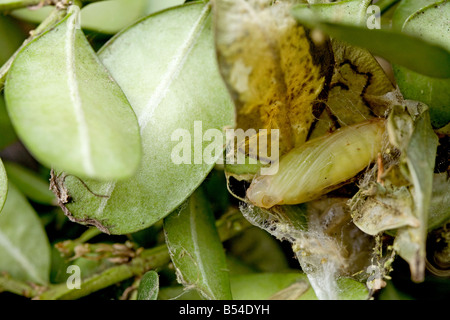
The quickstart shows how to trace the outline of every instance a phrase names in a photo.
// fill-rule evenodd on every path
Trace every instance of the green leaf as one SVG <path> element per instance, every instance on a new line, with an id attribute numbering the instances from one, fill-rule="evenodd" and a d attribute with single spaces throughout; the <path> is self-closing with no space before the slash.
<path id="1" fill-rule="evenodd" d="M 75 259 L 68 259 L 61 255 L 61 252 L 53 246 L 51 254 L 51 259 L 50 283 L 65 283 L 72 274 L 67 272 L 67 268 L 71 265 L 78 266 L 80 269 L 80 273 L 83 279 L 87 279 L 94 275 L 104 271 L 109 268 L 115 265 L 106 259 L 95 259 L 82 257 Z"/>
<path id="2" fill-rule="evenodd" d="M 319 19 L 337 23 L 356 25 L 366 25 L 367 7 L 371 4 L 372 0 L 344 0 L 339 2 L 327 3 L 318 3 L 313 5 L 309 4 L 299 4 L 293 8 L 293 12 L 296 17 L 303 19 Z"/>
<path id="3" fill-rule="evenodd" d="M 427 224 L 432 194 L 433 180 L 433 176 L 438 139 L 431 126 L 428 110 L 426 110 L 419 115 L 415 121 L 415 126 L 406 150 L 404 150 L 402 156 L 407 168 L 404 171 L 413 186 L 411 192 L 413 196 L 414 204 L 414 215 L 420 222 L 420 226 L 415 228 L 408 227 L 400 229 L 395 240 L 394 245 L 400 256 L 409 263 L 413 280 L 418 282 L 423 281 L 425 270 L 426 239 L 428 231 Z"/>
<path id="4" fill-rule="evenodd" d="M 442 79 L 429 77 L 400 66 L 394 66 L 394 72 L 397 83 L 404 97 L 408 99 L 420 101 L 428 105 L 430 109 L 430 115 L 433 126 L 437 128 L 443 127 L 450 122 L 450 93 L 448 89 L 450 85 L 450 78 Z M 405 18 L 404 10 L 396 11 L 393 21 L 402 25 L 402 31 L 407 34 L 414 35 L 432 43 L 434 43 L 450 50 L 450 42 L 448 39 L 447 27 L 450 16 L 450 3 L 446 1 L 418 1 L 417 4 L 411 5 L 411 9 L 425 6 L 425 2 L 434 4 L 423 8 Z M 405 19 L 404 23 L 399 22 Z"/>
<path id="5" fill-rule="evenodd" d="M 286 256 L 280 245 L 280 242 L 263 230 L 256 227 L 252 227 L 229 240 L 227 246 L 228 252 L 239 258 L 239 260 L 256 270 L 263 272 L 280 272 L 289 268 Z"/>
<path id="6" fill-rule="evenodd" d="M 382 289 L 378 297 L 378 300 L 413 300 L 413 298 L 404 292 L 399 290 L 393 285 L 392 281 L 389 281 L 386 287 Z"/>
<path id="7" fill-rule="evenodd" d="M 46 16 L 47 18 L 53 10 L 55 6 L 43 6 L 42 8 L 36 9 L 23 8 L 12 11 L 11 14 L 14 17 L 18 19 L 33 23 L 40 23 L 45 20 Z"/>
<path id="8" fill-rule="evenodd" d="M 149 14 L 154 13 L 167 8 L 183 4 L 185 0 L 166 0 L 162 1 L 158 0 L 112 0 L 108 1 L 102 1 L 91 3 L 81 9 L 81 28 L 105 34 L 114 34 L 143 17 Z M 53 6 L 46 6 L 36 10 L 31 10 L 26 8 L 13 11 L 12 15 L 17 18 L 35 23 L 40 23 L 48 16 L 53 8 Z"/>
<path id="9" fill-rule="evenodd" d="M 182 286 L 172 286 L 170 287 L 164 287 L 160 288 L 158 299 L 161 300 L 202 300 L 202 298 L 199 293 L 195 290 L 187 290 Z"/>
<path id="10" fill-rule="evenodd" d="M 55 196 L 49 189 L 49 183 L 40 177 L 39 175 L 32 171 L 15 163 L 9 162 L 5 162 L 5 167 L 10 181 L 26 196 L 30 199 L 38 203 L 49 205 L 55 205 L 57 204 Z"/>
<path id="11" fill-rule="evenodd" d="M 22 43 L 25 39 L 25 35 L 16 23 L 7 17 L 0 16 L 0 48 L 2 48 L 0 51 L 0 66 L 4 64 Z"/>
<path id="12" fill-rule="evenodd" d="M 35 5 L 39 2 L 35 0 L 0 0 L 0 10 L 10 10 L 15 8 L 19 8 L 31 5 Z"/>
<path id="13" fill-rule="evenodd" d="M 231 278 L 233 275 L 242 274 L 254 273 L 258 271 L 256 270 L 239 259 L 237 258 L 232 255 L 227 254 L 226 258 L 227 260 L 227 265 Z"/>
<path id="14" fill-rule="evenodd" d="M 28 149 L 40 162 L 48 167 L 54 167 L 82 177 L 90 177 L 98 179 L 119 179 L 131 176 L 138 168 L 141 152 L 138 125 L 134 114 L 124 94 L 98 59 L 84 35 L 78 27 L 79 10 L 77 6 L 72 6 L 68 15 L 53 29 L 34 40 L 19 53 L 9 71 L 5 89 L 5 95 L 8 111 L 17 133 Z"/>
<path id="15" fill-rule="evenodd" d="M 50 265 L 50 248 L 47 237 L 38 217 L 23 195 L 19 192 L 15 186 L 9 183 L 8 196 L 5 205 L 0 215 L 0 271 L 6 272 L 17 280 L 30 281 L 43 285 L 48 283 L 49 279 Z"/>
<path id="16" fill-rule="evenodd" d="M 350 44 L 368 49 L 372 53 L 385 58 L 392 63 L 398 64 L 425 75 L 438 78 L 446 78 L 450 77 L 450 52 L 442 47 L 416 37 L 401 33 L 397 31 L 378 29 L 369 29 L 365 27 L 345 24 L 334 23 L 328 20 L 306 17 L 302 14 L 298 14 L 294 9 L 293 15 L 301 23 L 311 28 L 317 28 L 334 38 L 344 41 Z M 402 47 L 402 51 L 397 49 Z"/>
<path id="17" fill-rule="evenodd" d="M 306 275 L 301 273 L 256 273 L 252 274 L 236 275 L 231 278 L 232 293 L 235 300 L 260 300 L 275 299 L 278 297 L 305 300 L 318 300 L 311 286 L 310 288 L 303 292 L 296 290 L 300 286 L 296 285 L 303 282 L 309 283 Z M 339 291 L 338 300 L 365 300 L 368 296 L 368 291 L 364 284 L 348 278 L 342 278 L 338 280 Z M 278 295 L 282 290 L 284 295 Z M 289 291 L 292 294 L 289 296 Z"/>
<path id="18" fill-rule="evenodd" d="M 84 8 L 81 13 L 81 18 L 82 28 L 108 34 L 114 34 L 146 15 L 174 6 L 183 4 L 185 0 L 167 0 L 163 1 L 153 0 L 115 0 L 111 1 L 102 1 L 90 4 Z"/>
<path id="19" fill-rule="evenodd" d="M 158 12 L 168 8 L 176 6 L 181 5 L 187 1 L 183 0 L 162 0 L 164 1 L 158 0 L 146 0 L 146 6 L 145 11 L 146 15 Z"/>
<path id="20" fill-rule="evenodd" d="M 147 271 L 141 279 L 139 284 L 137 300 L 157 300 L 158 295 L 159 291 L 159 277 L 156 271 Z"/>
<path id="21" fill-rule="evenodd" d="M 170 215 L 164 220 L 164 226 L 166 237 L 166 241 L 172 261 L 177 271 L 177 275 L 178 281 L 188 288 L 190 287 L 198 290 L 205 298 L 217 300 L 231 299 L 229 279 L 224 250 L 215 226 L 214 216 L 201 188 L 197 190 L 181 208 Z"/>
<path id="22" fill-rule="evenodd" d="M 8 191 L 8 181 L 6 173 L 2 160 L 0 158 L 0 212 L 1 212 L 6 200 L 7 195 Z"/>
<path id="23" fill-rule="evenodd" d="M 220 130 L 225 127 L 233 125 L 234 113 L 233 105 L 219 73 L 213 48 L 213 38 L 209 4 L 193 3 L 156 14 L 129 28 L 115 38 L 101 50 L 100 57 L 124 91 L 137 115 L 140 124 L 144 154 L 140 169 L 134 177 L 125 181 L 113 182 L 104 184 L 88 180 L 83 184 L 78 179 L 68 176 L 65 180 L 64 187 L 74 200 L 66 205 L 74 217 L 78 219 L 90 218 L 99 221 L 108 228 L 110 233 L 119 234 L 134 232 L 146 228 L 175 210 L 196 188 L 203 181 L 214 165 L 209 163 L 175 164 L 172 160 L 172 151 L 180 142 L 171 140 L 171 135 L 178 129 L 185 129 L 191 139 L 197 141 L 202 136 L 194 133 L 194 121 L 201 121 L 203 131 L 214 128 Z M 193 155 L 206 149 L 210 142 L 197 143 L 186 141 Z"/>
<path id="24" fill-rule="evenodd" d="M 81 14 L 81 24 L 82 28 L 108 34 L 114 34 L 131 24 L 143 16 L 147 0 L 115 0 L 111 1 L 103 1 L 91 3 L 82 9 Z"/>
<path id="25" fill-rule="evenodd" d="M 10 119 L 6 109 L 6 105 L 4 101 L 4 99 L 2 95 L 0 95 L 0 150 L 6 147 L 11 144 L 18 139 L 17 138 L 17 137 L 10 121 Z"/>
<path id="26" fill-rule="evenodd" d="M 395 10 L 394 14 L 392 18 L 392 27 L 400 32 L 402 30 L 405 22 L 410 16 L 422 9 L 430 5 L 435 3 L 442 2 L 441 0 L 402 0 L 398 5 Z"/>
<path id="27" fill-rule="evenodd" d="M 450 180 L 447 173 L 443 173 L 439 174 L 434 174 L 432 196 L 430 206 L 428 224 L 428 229 L 432 230 L 441 226 L 446 222 L 450 220 Z"/>
<path id="28" fill-rule="evenodd" d="M 280 291 L 296 283 L 307 283 L 309 287 L 306 275 L 301 273 L 255 273 L 251 274 L 236 275 L 232 277 L 231 286 L 234 300 L 266 300 Z M 308 291 L 312 291 L 312 295 L 315 295 L 310 287 Z"/>

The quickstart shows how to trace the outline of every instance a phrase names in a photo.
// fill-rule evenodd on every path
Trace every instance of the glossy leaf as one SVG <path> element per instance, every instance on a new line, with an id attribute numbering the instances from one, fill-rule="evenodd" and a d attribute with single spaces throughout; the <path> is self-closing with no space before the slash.
<path id="1" fill-rule="evenodd" d="M 263 230 L 259 228 L 250 228 L 237 236 L 229 240 L 227 246 L 227 252 L 233 254 L 233 256 L 238 257 L 242 262 L 256 270 L 263 272 L 276 272 L 286 270 L 288 269 L 288 263 L 285 254 L 280 245 L 280 242 Z"/>
<path id="2" fill-rule="evenodd" d="M 418 73 L 401 66 L 394 66 L 395 77 L 398 85 L 404 97 L 408 99 L 420 101 L 428 105 L 430 109 L 430 115 L 433 126 L 439 128 L 444 126 L 450 122 L 450 93 L 448 89 L 450 85 L 450 76 L 446 79 L 441 79 L 429 77 Z M 414 9 L 420 7 L 419 11 L 412 13 L 406 18 L 405 10 L 398 10 L 405 6 L 399 7 L 395 13 L 393 20 L 395 25 L 402 25 L 401 30 L 405 33 L 417 36 L 428 41 L 438 44 L 450 51 L 450 43 L 447 32 L 450 15 L 450 3 L 443 1 L 418 1 L 412 5 L 408 9 Z M 424 8 L 425 3 L 435 3 Z"/>
<path id="3" fill-rule="evenodd" d="M 47 237 L 38 217 L 33 209 L 22 194 L 11 184 L 9 184 L 8 196 L 4 207 L 0 215 L 0 271 L 6 272 L 17 280 L 30 281 L 43 285 L 48 283 L 50 270 L 50 248 Z"/>
<path id="4" fill-rule="evenodd" d="M 153 271 L 148 271 L 148 272 L 144 274 L 140 281 L 139 287 L 138 290 L 137 300 L 157 300 L 159 289 L 159 277 L 157 272 Z"/>
<path id="5" fill-rule="evenodd" d="M 429 76 L 440 78 L 445 78 L 450 77 L 450 52 L 444 48 L 428 41 L 392 30 L 374 29 L 369 29 L 365 27 L 346 24 L 335 23 L 325 20 L 309 17 L 299 14 L 298 15 L 294 9 L 293 14 L 300 23 L 312 28 L 317 28 L 336 39 L 341 40 L 353 45 L 365 48 L 377 55 L 383 57 L 393 63 L 401 65 L 419 73 Z M 402 51 L 397 49 L 402 47 Z"/>
<path id="6" fill-rule="evenodd" d="M 232 277 L 232 282 L 231 282 L 233 297 L 236 300 L 266 300 L 280 291 L 288 287 L 297 282 L 302 282 L 308 284 L 309 289 L 308 291 L 312 291 L 308 283 L 307 276 L 301 273 L 255 273 L 253 274 L 237 275 Z M 298 299 L 300 295 L 295 298 Z"/>
<path id="7" fill-rule="evenodd" d="M 280 291 L 284 291 L 284 300 L 288 297 L 291 299 L 310 300 L 318 300 L 311 286 L 304 292 L 297 290 L 295 284 L 303 282 L 309 283 L 306 275 L 301 273 L 257 273 L 255 274 L 238 275 L 233 277 L 231 283 L 233 296 L 235 300 L 262 300 L 273 299 L 277 297 Z M 340 289 L 339 300 L 365 300 L 368 296 L 368 292 L 365 285 L 354 280 L 343 278 L 337 281 Z M 291 296 L 289 297 L 289 291 L 291 292 Z"/>
<path id="8" fill-rule="evenodd" d="M 55 196 L 49 189 L 49 182 L 44 179 L 34 172 L 18 164 L 10 162 L 5 162 L 5 167 L 10 181 L 26 196 L 30 199 L 38 203 L 49 205 L 55 205 L 57 204 Z"/>
<path id="9" fill-rule="evenodd" d="M 46 17 L 48 17 L 54 8 L 54 6 L 43 6 L 42 8 L 36 9 L 23 8 L 12 11 L 11 14 L 15 18 L 33 23 L 40 23 L 45 20 Z"/>
<path id="10" fill-rule="evenodd" d="M 81 13 L 81 27 L 84 29 L 106 34 L 114 34 L 138 20 L 146 15 L 154 13 L 167 8 L 183 4 L 185 0 L 111 0 L 109 1 L 100 1 L 89 4 L 82 8 Z M 42 22 L 50 13 L 53 7 L 51 6 L 45 6 L 37 10 L 31 10 L 26 8 L 13 11 L 12 15 L 17 18 L 36 23 Z"/>
<path id="11" fill-rule="evenodd" d="M 292 272 L 285 273 L 259 273 L 235 275 L 230 278 L 231 282 L 232 292 L 234 300 L 266 300 L 270 299 L 297 300 L 318 300 L 312 288 L 308 284 L 308 280 L 305 274 Z M 340 291 L 338 298 L 341 300 L 366 300 L 368 297 L 368 291 L 364 284 L 348 278 L 342 278 L 338 280 Z M 200 298 L 194 290 L 186 291 L 181 287 L 167 287 L 161 288 L 159 298 L 163 300 L 173 299 L 176 300 L 199 300 Z M 304 287 L 308 285 L 306 292 Z"/>
<path id="12" fill-rule="evenodd" d="M 398 31 L 402 31 L 404 24 L 409 17 L 415 13 L 426 7 L 435 3 L 442 2 L 442 0 L 402 0 L 397 6 L 395 10 L 394 14 L 392 18 L 392 27 Z"/>
<path id="13" fill-rule="evenodd" d="M 147 0 L 114 0 L 110 1 L 103 1 L 91 3 L 82 9 L 81 14 L 81 25 L 83 29 L 93 30 L 102 33 L 109 34 L 113 34 L 133 23 L 143 16 Z"/>
<path id="14" fill-rule="evenodd" d="M 174 6 L 183 4 L 185 0 L 166 0 L 162 1 L 154 0 L 113 0 L 109 1 L 102 1 L 90 4 L 81 10 L 81 20 L 82 28 L 108 34 L 114 34 L 143 17 L 149 14 Z"/>
<path id="15" fill-rule="evenodd" d="M 162 0 L 164 1 L 158 0 L 146 0 L 146 4 L 145 13 L 146 15 L 155 13 L 171 7 L 175 7 L 176 6 L 181 5 L 187 1 L 185 0 Z"/>
<path id="16" fill-rule="evenodd" d="M 372 1 L 370 0 L 344 0 L 337 2 L 329 3 L 303 4 L 297 5 L 293 10 L 295 16 L 307 19 L 319 19 L 337 23 L 356 25 L 366 25 L 367 8 Z"/>
<path id="17" fill-rule="evenodd" d="M 121 33 L 101 50 L 100 57 L 124 91 L 137 115 L 140 124 L 144 154 L 140 169 L 134 177 L 128 180 L 103 184 L 90 180 L 83 183 L 71 176 L 66 176 L 63 188 L 67 189 L 73 200 L 65 205 L 76 219 L 94 218 L 108 228 L 109 232 L 117 234 L 134 232 L 146 228 L 175 210 L 196 188 L 205 178 L 215 164 L 208 163 L 175 164 L 172 160 L 172 151 L 180 142 L 170 140 L 176 129 L 184 129 L 191 140 L 184 141 L 193 155 L 200 156 L 210 142 L 196 142 L 202 135 L 194 132 L 194 121 L 201 121 L 203 131 L 214 128 L 220 130 L 227 126 L 233 126 L 234 112 L 232 103 L 218 71 L 214 53 L 209 4 L 193 3 L 151 16 Z"/>
<path id="18" fill-rule="evenodd" d="M 16 132 L 29 150 L 42 164 L 83 177 L 90 177 L 98 179 L 118 179 L 128 177 L 136 171 L 141 156 L 139 132 L 136 118 L 124 94 L 98 59 L 78 25 L 79 13 L 78 7 L 72 6 L 68 15 L 54 28 L 34 40 L 19 53 L 9 71 L 5 89 L 5 96 L 9 113 Z"/>
<path id="19" fill-rule="evenodd" d="M 207 299 L 220 300 L 231 299 L 229 279 L 224 250 L 215 226 L 215 220 L 209 204 L 203 194 L 202 190 L 199 188 L 181 208 L 170 215 L 164 220 L 164 228 L 166 236 L 166 241 L 172 261 L 176 269 L 178 281 L 188 288 L 195 288 Z"/>
<path id="20" fill-rule="evenodd" d="M 2 160 L 0 158 L 0 212 L 1 212 L 6 200 L 8 189 L 8 181 L 6 173 Z"/>

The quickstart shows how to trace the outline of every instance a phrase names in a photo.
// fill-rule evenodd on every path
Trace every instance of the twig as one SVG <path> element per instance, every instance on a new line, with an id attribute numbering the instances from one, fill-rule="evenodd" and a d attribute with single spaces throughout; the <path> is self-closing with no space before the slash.
<path id="1" fill-rule="evenodd" d="M 1 276 L 0 277 L 0 292 L 5 291 L 7 291 L 19 295 L 30 298 L 37 295 L 38 291 L 36 287 L 22 281 L 17 280 L 10 277 L 12 276 L 8 275 L 3 275 Z"/>
<path id="2" fill-rule="evenodd" d="M 37 287 L 6 277 L 0 277 L 0 291 L 7 291 L 28 297 L 33 297 L 40 300 L 57 300 L 62 299 L 67 300 L 78 299 L 85 296 L 102 289 L 133 277 L 141 276 L 147 271 L 160 268 L 166 265 L 170 262 L 170 258 L 167 246 L 163 244 L 154 248 L 144 250 L 137 256 L 128 263 L 111 267 L 100 273 L 89 278 L 83 280 L 80 289 L 70 289 L 65 282 L 59 284 L 37 289 Z M 251 226 L 239 211 L 235 210 L 225 215 L 220 219 L 216 223 L 219 235 L 222 241 L 230 239 Z M 91 230 L 75 241 L 82 241 L 96 234 L 92 231 Z"/>
<path id="3" fill-rule="evenodd" d="M 76 0 L 20 0 L 22 1 L 9 2 L 0 4 L 0 11 L 10 11 L 23 8 L 30 7 L 41 7 L 50 5 L 61 6 L 67 6 L 71 4 L 76 1 Z M 77 0 L 83 4 L 88 4 L 93 2 L 104 1 L 106 0 Z"/>

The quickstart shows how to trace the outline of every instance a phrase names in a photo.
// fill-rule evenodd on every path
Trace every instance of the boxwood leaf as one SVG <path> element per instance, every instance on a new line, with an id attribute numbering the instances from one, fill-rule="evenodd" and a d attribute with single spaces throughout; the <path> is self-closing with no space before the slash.
<path id="1" fill-rule="evenodd" d="M 394 14 L 392 18 L 392 26 L 395 30 L 402 31 L 405 21 L 412 15 L 422 9 L 426 7 L 435 3 L 441 2 L 441 0 L 402 0 L 398 5 L 395 10 Z"/>
<path id="2" fill-rule="evenodd" d="M 225 255 L 224 250 L 215 226 L 215 222 L 213 214 L 208 202 L 201 189 L 197 189 L 188 201 L 164 220 L 164 228 L 166 236 L 166 241 L 172 261 L 176 268 L 178 281 L 188 288 L 196 288 L 206 299 L 212 299 L 227 300 L 231 299 L 231 293 Z"/>
<path id="3" fill-rule="evenodd" d="M 183 4 L 185 0 L 111 0 L 109 1 L 100 1 L 89 4 L 82 8 L 81 13 L 81 28 L 105 34 L 114 34 L 133 23 L 139 19 L 149 14 L 174 6 Z M 50 13 L 53 7 L 51 6 L 45 6 L 37 10 L 31 10 L 27 8 L 20 9 L 13 11 L 12 15 L 20 19 L 36 23 L 42 22 Z"/>
<path id="4" fill-rule="evenodd" d="M 0 158 L 0 213 L 2 209 L 6 200 L 8 189 L 8 182 L 6 172 L 2 161 Z"/>
<path id="5" fill-rule="evenodd" d="M 183 4 L 185 0 L 166 0 L 162 1 L 148 0 L 113 0 L 111 1 L 103 1 L 87 5 L 81 12 L 82 24 L 82 28 L 108 34 L 113 34 L 128 26 L 139 19 L 148 14 L 173 6 Z M 155 6 L 155 4 L 159 4 L 159 6 Z"/>
<path id="6" fill-rule="evenodd" d="M 139 287 L 138 290 L 137 300 L 157 300 L 159 289 L 159 277 L 156 271 L 149 271 L 148 272 L 144 274 L 140 281 Z"/>
<path id="7" fill-rule="evenodd" d="M 78 25 L 79 9 L 76 5 L 69 8 L 69 14 L 53 29 L 45 33 L 31 42 L 18 54 L 9 72 L 5 88 L 5 95 L 8 112 L 18 135 L 34 156 L 44 165 L 57 168 L 79 176 L 100 179 L 118 179 L 131 176 L 137 169 L 141 154 L 140 138 L 136 117 L 120 87 L 114 81 L 98 59 Z"/>
<path id="8" fill-rule="evenodd" d="M 312 288 L 308 284 L 308 277 L 302 273 L 291 273 L 258 273 L 232 276 L 231 283 L 233 296 L 235 300 L 258 300 L 277 299 L 281 298 L 294 300 L 298 299 L 303 300 L 318 300 Z M 368 298 L 368 291 L 364 284 L 348 278 L 342 278 L 338 280 L 339 293 L 338 300 L 364 300 Z M 302 293 L 300 285 L 299 284 L 303 283 L 307 284 L 306 288 Z"/>
<path id="9" fill-rule="evenodd" d="M 419 73 L 429 76 L 439 78 L 446 78 L 450 77 L 450 52 L 443 47 L 410 35 L 404 34 L 397 31 L 381 29 L 369 29 L 364 26 L 358 26 L 346 23 L 337 23 L 318 16 L 307 16 L 294 8 L 293 14 L 299 22 L 309 27 L 319 29 L 336 39 L 344 41 L 350 44 L 368 49 L 372 53 L 385 58 L 391 62 L 401 65 Z M 397 49 L 402 47 L 402 51 Z"/>
<path id="10" fill-rule="evenodd" d="M 26 196 L 30 199 L 38 203 L 49 205 L 56 205 L 57 203 L 55 196 L 50 190 L 48 181 L 47 181 L 34 172 L 18 164 L 10 162 L 5 162 L 4 165 L 8 175 L 10 181 Z"/>
<path id="11" fill-rule="evenodd" d="M 70 194 L 72 201 L 65 204 L 71 216 L 80 221 L 88 219 L 95 220 L 107 228 L 109 233 L 120 234 L 133 232 L 146 228 L 175 210 L 196 188 L 213 168 L 214 164 L 206 163 L 177 164 L 172 161 L 172 149 L 181 142 L 171 140 L 174 130 L 181 129 L 192 141 L 186 140 L 192 155 L 202 153 L 211 143 L 198 141 L 203 135 L 194 132 L 194 121 L 200 121 L 203 131 L 214 128 L 220 130 L 227 126 L 233 126 L 234 110 L 232 102 L 219 74 L 215 56 L 209 4 L 199 3 L 192 3 L 150 16 L 117 36 L 101 50 L 100 57 L 124 91 L 137 115 L 140 124 L 144 155 L 138 172 L 133 178 L 118 182 L 100 183 L 90 180 L 80 181 L 71 175 L 60 179 L 59 186 Z"/>
<path id="12" fill-rule="evenodd" d="M 48 283 L 50 270 L 50 248 L 47 237 L 38 217 L 31 206 L 15 186 L 9 183 L 8 196 L 5 205 L 0 215 L 0 271 L 6 272 L 16 279 L 24 281 L 31 281 L 42 285 Z"/>
<path id="13" fill-rule="evenodd" d="M 394 68 L 394 72 L 397 83 L 404 97 L 408 99 L 420 101 L 428 105 L 430 109 L 430 115 L 433 126 L 437 128 L 445 126 L 450 120 L 450 93 L 448 89 L 450 85 L 450 77 L 444 79 L 428 77 L 408 69 L 397 64 Z M 450 51 L 450 42 L 448 39 L 448 32 L 444 32 L 448 29 L 448 21 L 450 18 L 450 3 L 446 1 L 424 1 L 433 4 L 423 8 L 405 18 L 404 10 L 396 11 L 393 18 L 393 23 L 402 26 L 401 30 L 405 33 L 417 36 L 431 42 L 438 44 Z M 424 2 L 420 7 L 418 3 L 411 8 L 424 7 Z"/>
<path id="14" fill-rule="evenodd" d="M 295 272 L 285 272 L 283 273 L 255 273 L 235 275 L 231 277 L 231 283 L 232 293 L 234 300 L 266 300 L 270 299 L 297 300 L 317 300 L 314 290 L 309 286 L 306 274 Z M 338 280 L 339 291 L 338 300 L 366 300 L 368 297 L 368 291 L 364 284 L 349 278 L 342 278 Z M 199 300 L 198 294 L 194 291 L 183 291 L 183 287 L 167 287 L 161 288 L 159 298 L 163 300 L 173 299 L 178 300 Z"/>
<path id="15" fill-rule="evenodd" d="M 330 22 L 341 23 L 356 25 L 366 25 L 367 8 L 372 1 L 370 0 L 344 0 L 342 1 L 329 3 L 303 4 L 298 4 L 293 10 L 296 16 L 308 19 L 320 19 L 330 21 Z"/>
<path id="16" fill-rule="evenodd" d="M 50 15 L 54 8 L 54 6 L 43 6 L 42 8 L 36 9 L 23 8 L 12 11 L 11 14 L 15 18 L 33 23 L 41 23 L 44 19 Z"/>

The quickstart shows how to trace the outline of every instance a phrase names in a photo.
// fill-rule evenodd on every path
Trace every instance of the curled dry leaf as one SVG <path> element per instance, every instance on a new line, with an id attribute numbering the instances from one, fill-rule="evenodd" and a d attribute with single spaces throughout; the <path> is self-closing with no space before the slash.
<path id="1" fill-rule="evenodd" d="M 291 1 L 278 2 L 272 5 L 273 1 L 246 1 L 214 0 L 216 45 L 221 72 L 235 102 L 237 127 L 244 130 L 251 129 L 268 129 L 269 135 L 272 129 L 278 129 L 280 140 L 280 154 L 304 143 L 315 119 L 314 114 L 324 107 L 318 105 L 318 99 L 323 99 L 324 88 L 330 75 L 331 59 L 329 44 L 326 40 L 319 44 L 311 41 L 307 30 L 297 24 L 290 14 Z"/>

